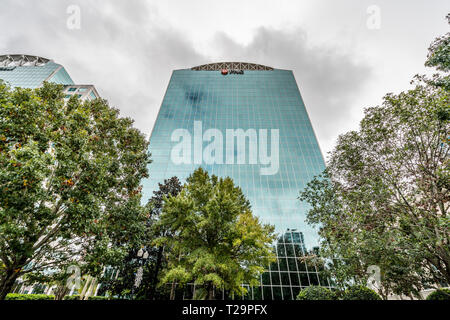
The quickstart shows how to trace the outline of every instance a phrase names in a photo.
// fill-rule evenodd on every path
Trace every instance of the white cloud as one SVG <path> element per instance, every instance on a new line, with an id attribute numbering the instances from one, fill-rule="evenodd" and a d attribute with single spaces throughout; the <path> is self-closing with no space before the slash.
<path id="1" fill-rule="evenodd" d="M 444 17 L 450 10 L 448 1 L 366 1 L 357 0 L 269 1 L 214 1 L 206 0 L 176 1 L 68 0 L 3 0 L 0 12 L 0 53 L 27 53 L 51 58 L 65 66 L 76 83 L 95 84 L 102 96 L 125 115 L 135 119 L 137 127 L 149 135 L 172 71 L 214 61 L 233 59 L 266 64 L 278 68 L 293 69 L 324 153 L 330 150 L 337 135 L 357 126 L 364 107 L 379 104 L 384 93 L 406 89 L 413 74 L 422 72 L 427 47 L 434 37 L 446 32 L 448 28 Z M 381 30 L 373 31 L 366 29 L 367 7 L 374 4 L 381 8 Z M 67 7 L 73 4 L 81 7 L 81 30 L 66 29 Z"/>

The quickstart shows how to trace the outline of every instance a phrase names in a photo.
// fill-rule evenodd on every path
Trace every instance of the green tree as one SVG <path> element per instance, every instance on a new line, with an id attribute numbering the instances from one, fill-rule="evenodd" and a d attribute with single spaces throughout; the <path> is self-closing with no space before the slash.
<path id="1" fill-rule="evenodd" d="M 306 288 L 301 290 L 297 296 L 296 300 L 335 300 L 336 298 L 333 292 L 327 288 L 319 286 L 310 286 Z"/>
<path id="2" fill-rule="evenodd" d="M 12 89 L 0 82 L 0 299 L 4 299 L 17 277 L 27 274 L 40 275 L 45 270 L 64 272 L 66 266 L 81 259 L 86 260 L 86 272 L 101 273 L 101 263 L 95 257 L 119 258 L 124 254 L 119 250 L 123 243 L 138 240 L 142 228 L 139 222 L 146 218 L 140 205 L 140 180 L 147 176 L 147 166 L 150 156 L 147 152 L 148 143 L 142 133 L 132 127 L 133 121 L 128 118 L 120 118 L 118 110 L 109 107 L 106 101 L 99 99 L 83 102 L 74 97 L 65 103 L 61 85 L 45 83 L 42 87 L 34 90 L 20 88 Z"/>
<path id="3" fill-rule="evenodd" d="M 448 73 L 450 70 L 450 32 L 440 37 L 436 38 L 430 46 L 428 56 L 425 65 L 429 67 L 435 67 L 439 71 L 443 72 L 445 75 L 437 74 L 431 82 L 435 84 L 434 85 L 443 87 L 445 90 L 450 91 L 450 77 Z M 450 13 L 445 17 L 450 25 Z"/>
<path id="4" fill-rule="evenodd" d="M 450 289 L 446 288 L 442 288 L 434 291 L 427 296 L 426 300 L 450 300 Z"/>
<path id="5" fill-rule="evenodd" d="M 111 207 L 107 210 L 108 214 L 101 220 L 96 221 L 101 227 L 101 231 L 96 233 L 94 237 L 90 237 L 88 242 L 84 249 L 85 253 L 83 257 L 81 266 L 83 274 L 88 274 L 99 278 L 101 283 L 106 279 L 111 280 L 112 274 L 106 270 L 114 269 L 114 271 L 121 270 L 132 257 L 129 271 L 132 272 L 142 263 L 136 259 L 138 249 L 144 246 L 147 240 L 147 229 L 146 227 L 147 215 L 145 208 L 141 205 L 140 197 L 134 196 L 123 204 L 117 203 L 115 207 Z M 118 292 L 119 296 L 125 296 L 127 292 Z M 132 287 L 128 286 L 128 291 L 131 291 Z M 131 264 L 135 266 L 135 269 L 131 268 Z M 131 277 L 131 275 L 125 275 L 125 277 Z M 122 273 L 119 278 L 124 277 Z M 132 280 L 134 284 L 134 275 Z"/>
<path id="6" fill-rule="evenodd" d="M 352 286 L 346 289 L 343 295 L 342 299 L 345 300 L 381 300 L 381 297 L 373 290 L 364 286 L 360 285 L 356 286 Z"/>
<path id="7" fill-rule="evenodd" d="M 158 242 L 170 248 L 170 255 L 168 255 L 168 265 L 160 284 L 173 283 L 171 298 L 174 298 L 175 283 L 184 284 L 190 281 L 207 291 L 207 299 L 214 299 L 214 288 L 224 289 L 242 296 L 248 291 L 241 284 L 247 284 L 258 287 L 260 275 L 268 264 L 274 260 L 274 255 L 270 245 L 274 241 L 273 226 L 267 225 L 261 225 L 258 219 L 252 215 L 249 202 L 243 194 L 240 188 L 235 186 L 230 178 L 219 178 L 214 175 L 210 175 L 200 167 L 188 179 L 182 191 L 175 197 L 171 196 L 166 200 L 161 217 L 160 223 L 171 235 L 158 238 Z"/>
<path id="8" fill-rule="evenodd" d="M 354 281 L 364 285 L 368 277 L 367 270 L 369 266 L 376 265 L 380 268 L 381 285 L 379 292 L 385 298 L 391 293 L 420 297 L 418 292 L 431 284 L 450 283 L 450 238 L 449 201 L 450 193 L 449 158 L 450 114 L 448 86 L 442 85 L 448 79 L 449 63 L 449 33 L 432 44 L 427 65 L 438 67 L 445 74 L 436 74 L 431 81 L 423 76 L 417 76 L 413 82 L 414 88 L 396 95 L 391 93 L 386 95 L 381 106 L 367 108 L 359 129 L 340 136 L 334 149 L 331 153 L 326 172 L 309 183 L 306 189 L 301 192 L 300 199 L 312 205 L 307 217 L 309 222 L 320 226 L 320 235 L 322 239 L 322 256 L 331 262 L 333 277 L 341 289 Z"/>
<path id="9" fill-rule="evenodd" d="M 161 245 L 153 246 L 153 240 L 157 238 L 170 236 L 169 231 L 158 223 L 166 198 L 170 196 L 177 196 L 182 189 L 182 185 L 177 177 L 172 177 L 159 184 L 158 190 L 154 191 L 152 196 L 149 200 L 145 209 L 146 214 L 145 231 L 140 246 L 131 247 L 129 252 L 122 260 L 117 260 L 115 264 L 108 264 L 118 274 L 116 278 L 109 275 L 102 276 L 102 292 L 107 291 L 112 294 L 120 296 L 127 296 L 134 284 L 136 271 L 141 265 L 143 268 L 143 277 L 140 287 L 136 288 L 135 295 L 138 298 L 144 298 L 150 300 L 161 298 L 161 292 L 156 290 L 159 281 L 161 270 L 167 265 L 164 256 L 164 251 L 168 249 Z M 137 252 L 141 246 L 147 252 L 148 256 L 147 260 L 141 260 L 137 259 Z"/>
<path id="10" fill-rule="evenodd" d="M 172 177 L 172 178 L 165 180 L 163 184 L 159 184 L 159 189 L 155 191 L 153 196 L 148 202 L 147 207 L 150 212 L 150 233 L 153 239 L 158 239 L 162 237 L 173 237 L 174 235 L 171 231 L 171 227 L 168 227 L 163 224 L 158 223 L 161 217 L 162 211 L 168 197 L 175 197 L 182 191 L 182 185 L 177 177 Z M 167 266 L 167 262 L 165 258 L 164 251 L 168 254 L 169 248 L 160 244 L 155 246 L 152 241 L 151 246 L 150 244 L 149 249 L 151 260 L 151 267 L 148 284 L 149 284 L 148 297 L 150 299 L 155 299 L 156 291 L 162 269 Z"/>

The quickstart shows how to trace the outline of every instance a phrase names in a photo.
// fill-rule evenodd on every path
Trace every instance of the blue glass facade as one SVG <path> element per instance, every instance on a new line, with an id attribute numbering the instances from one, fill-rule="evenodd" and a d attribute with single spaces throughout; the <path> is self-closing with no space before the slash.
<path id="1" fill-rule="evenodd" d="M 74 84 L 74 83 L 71 78 L 63 66 L 58 71 L 53 74 L 48 80 L 50 82 L 52 82 L 60 84 L 69 85 Z"/>
<path id="2" fill-rule="evenodd" d="M 188 69 L 173 72 L 150 138 L 150 149 L 153 161 L 149 166 L 150 178 L 144 182 L 144 198 L 149 199 L 159 183 L 175 175 L 182 180 L 200 166 L 212 174 L 223 177 L 229 176 L 240 186 L 251 203 L 253 211 L 263 222 L 273 224 L 279 235 L 277 248 L 278 261 L 263 276 L 262 282 L 264 286 L 258 289 L 263 298 L 275 298 L 293 299 L 301 287 L 319 283 L 318 270 L 298 265 L 299 258 L 318 244 L 317 232 L 305 223 L 307 206 L 298 200 L 299 191 L 316 175 L 320 174 L 326 167 L 308 115 L 292 71 L 275 69 L 271 70 L 251 70 L 223 75 L 220 70 L 201 71 Z M 271 136 L 274 130 L 278 130 L 279 140 L 278 170 L 274 170 L 268 174 L 261 174 L 261 168 L 267 167 L 258 158 L 252 162 L 249 155 L 255 141 L 260 144 L 256 147 L 261 149 L 261 129 L 267 129 L 267 150 L 273 152 Z M 254 141 L 247 137 L 245 146 L 246 158 L 243 163 L 227 163 L 226 154 L 231 151 L 236 156 L 237 142 L 230 147 L 225 137 L 229 129 L 254 130 L 259 137 Z M 212 163 L 198 157 L 198 149 L 205 151 L 212 140 L 204 139 L 195 147 L 196 133 L 204 133 L 209 129 L 217 129 L 223 136 L 223 152 L 216 158 L 223 159 Z M 187 156 L 191 161 L 174 161 L 173 152 L 182 139 L 174 139 L 173 133 L 178 129 L 185 129 L 193 138 L 187 142 L 191 148 Z M 256 293 L 252 289 L 251 298 Z M 265 294 L 264 289 L 270 288 Z"/>
<path id="3" fill-rule="evenodd" d="M 150 150 L 154 162 L 149 166 L 151 177 L 144 184 L 145 198 L 149 198 L 159 182 L 174 175 L 183 180 L 199 166 L 218 176 L 230 176 L 243 190 L 252 204 L 253 212 L 265 222 L 274 224 L 278 232 L 283 232 L 288 228 L 297 228 L 303 232 L 307 247 L 316 245 L 317 233 L 304 223 L 306 208 L 297 198 L 300 190 L 316 175 L 324 170 L 325 164 L 306 110 L 292 72 L 285 70 L 259 71 L 247 71 L 243 74 L 231 74 L 224 76 L 218 71 L 176 70 L 172 76 L 150 138 Z M 184 128 L 193 135 L 194 129 L 194 121 L 202 121 L 203 132 L 210 128 L 216 128 L 225 134 L 227 129 L 279 129 L 279 171 L 272 175 L 260 175 L 261 164 L 218 164 L 194 163 L 194 154 L 190 164 L 175 164 L 171 158 L 171 151 L 177 143 L 170 140 L 174 130 Z M 246 151 L 248 156 L 250 144 L 246 143 Z M 203 142 L 204 149 L 209 142 Z"/>
<path id="4" fill-rule="evenodd" d="M 62 66 L 52 61 L 50 61 L 44 65 L 20 66 L 0 67 L 0 78 L 6 82 L 12 87 L 35 88 L 39 87 L 45 81 L 47 81 L 67 85 L 74 84 L 71 78 Z"/>

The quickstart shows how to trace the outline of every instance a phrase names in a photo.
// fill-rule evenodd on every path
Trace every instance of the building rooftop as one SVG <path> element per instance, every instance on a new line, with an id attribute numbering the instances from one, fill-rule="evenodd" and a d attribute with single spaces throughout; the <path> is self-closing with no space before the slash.
<path id="1" fill-rule="evenodd" d="M 218 63 L 213 63 L 196 66 L 192 68 L 191 69 L 191 70 L 202 71 L 215 71 L 224 69 L 233 70 L 271 70 L 275 69 L 271 67 L 258 64 L 243 62 L 216 62 Z"/>
<path id="2" fill-rule="evenodd" d="M 16 54 L 8 54 L 4 55 L 0 55 L 0 67 L 6 67 L 29 66 L 42 66 L 46 64 L 52 60 L 45 58 L 41 57 L 32 55 Z"/>
<path id="3" fill-rule="evenodd" d="M 74 83 L 69 75 L 62 65 L 55 63 L 53 60 L 33 55 L 19 54 L 6 54 L 4 55 L 0 55 L 0 79 L 6 82 L 12 87 L 36 88 L 42 85 L 44 81 L 52 82 L 66 85 L 70 85 Z"/>

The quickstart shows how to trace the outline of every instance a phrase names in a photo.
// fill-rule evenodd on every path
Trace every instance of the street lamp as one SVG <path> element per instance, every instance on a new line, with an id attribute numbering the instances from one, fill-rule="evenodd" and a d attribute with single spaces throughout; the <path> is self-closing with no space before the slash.
<path id="1" fill-rule="evenodd" d="M 142 248 L 140 248 L 137 253 L 137 257 L 140 265 L 136 274 L 135 280 L 134 284 L 132 288 L 132 295 L 134 298 L 134 291 L 140 286 L 143 276 L 143 266 L 142 266 L 148 258 L 149 257 L 149 253 L 145 250 Z"/>

